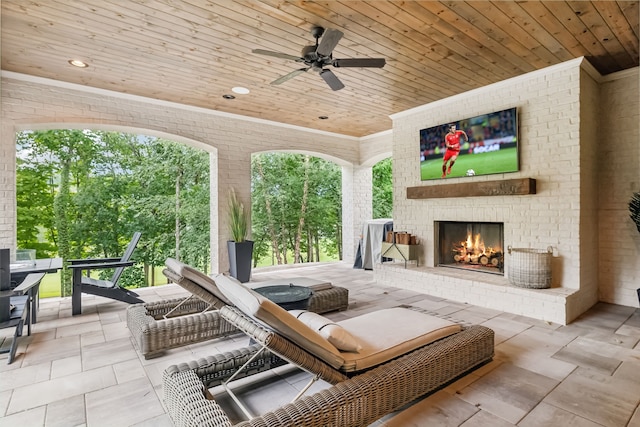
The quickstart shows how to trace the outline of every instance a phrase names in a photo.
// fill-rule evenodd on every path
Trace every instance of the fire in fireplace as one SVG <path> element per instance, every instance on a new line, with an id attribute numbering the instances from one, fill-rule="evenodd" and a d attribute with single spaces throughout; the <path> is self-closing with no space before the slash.
<path id="1" fill-rule="evenodd" d="M 439 266 L 455 268 L 504 275 L 504 263 L 503 240 L 504 228 L 503 223 L 437 221 L 435 229 L 437 233 L 436 240 L 437 244 L 435 265 Z"/>

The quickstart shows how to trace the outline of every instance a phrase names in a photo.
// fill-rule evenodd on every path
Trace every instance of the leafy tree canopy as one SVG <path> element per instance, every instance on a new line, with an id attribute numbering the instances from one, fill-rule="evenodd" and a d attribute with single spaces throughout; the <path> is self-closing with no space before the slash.
<path id="1" fill-rule="evenodd" d="M 51 130 L 19 133 L 17 140 L 18 247 L 36 248 L 39 257 L 58 255 L 66 259 L 75 258 L 119 257 L 135 231 L 142 231 L 142 238 L 133 257 L 147 265 L 162 265 L 167 257 L 180 255 L 182 260 L 206 271 L 209 264 L 209 158 L 208 153 L 162 139 L 120 133 L 83 130 Z M 63 277 L 61 292 L 64 296 L 70 292 L 68 278 Z M 136 279 L 129 285 L 140 286 L 140 275 L 131 273 L 126 275 Z"/>

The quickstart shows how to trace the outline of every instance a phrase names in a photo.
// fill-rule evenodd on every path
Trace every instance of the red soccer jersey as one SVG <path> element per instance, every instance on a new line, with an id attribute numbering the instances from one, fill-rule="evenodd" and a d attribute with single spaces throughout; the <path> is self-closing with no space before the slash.
<path id="1" fill-rule="evenodd" d="M 459 151 L 460 149 L 460 137 L 465 133 L 462 131 L 458 130 L 453 134 L 448 133 L 445 138 L 447 145 L 451 147 L 450 149 Z"/>

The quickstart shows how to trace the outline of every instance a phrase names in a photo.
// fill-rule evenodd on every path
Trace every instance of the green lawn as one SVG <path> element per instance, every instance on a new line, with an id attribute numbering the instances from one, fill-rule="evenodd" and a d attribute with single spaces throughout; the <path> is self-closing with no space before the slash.
<path id="1" fill-rule="evenodd" d="M 46 274 L 41 283 L 39 290 L 40 298 L 59 297 L 60 295 L 60 273 L 58 272 L 56 273 L 52 273 Z M 160 266 L 161 267 L 155 267 L 155 285 L 162 285 L 167 283 L 167 278 L 161 273 L 164 267 Z M 97 278 L 98 272 L 91 276 Z"/>
<path id="2" fill-rule="evenodd" d="M 517 171 L 517 157 L 516 148 L 512 147 L 493 152 L 476 154 L 461 154 L 456 161 L 452 169 L 452 173 L 446 177 L 458 177 L 466 175 L 467 170 L 473 169 L 476 175 L 483 175 L 495 173 L 499 173 L 502 171 Z M 440 179 L 442 174 L 442 158 L 427 160 L 421 163 L 421 180 L 436 179 Z"/>
<path id="3" fill-rule="evenodd" d="M 267 267 L 273 265 L 271 256 L 260 259 L 257 264 L 257 267 Z M 320 258 L 320 262 L 324 262 L 337 261 L 339 260 L 337 256 L 330 256 L 321 251 Z M 289 261 L 291 264 L 291 252 L 289 252 Z M 303 258 L 306 258 L 306 253 L 302 253 Z"/>
<path id="4" fill-rule="evenodd" d="M 54 273 L 46 274 L 41 283 L 39 293 L 41 298 L 58 297 L 60 296 L 60 272 Z M 167 283 L 167 278 L 161 273 L 165 266 L 155 267 L 155 285 L 163 285 Z M 266 257 L 258 262 L 258 267 L 272 266 L 271 257 Z M 331 258 L 325 254 L 321 254 L 321 262 L 330 261 L 336 261 L 338 258 Z M 93 276 L 97 278 L 98 273 L 97 270 Z"/>

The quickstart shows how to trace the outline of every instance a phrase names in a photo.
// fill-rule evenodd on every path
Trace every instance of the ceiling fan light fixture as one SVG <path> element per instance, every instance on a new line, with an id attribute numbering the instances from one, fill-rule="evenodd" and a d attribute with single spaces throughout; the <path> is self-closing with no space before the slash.
<path id="1" fill-rule="evenodd" d="M 71 59 L 67 62 L 71 65 L 80 68 L 87 68 L 89 65 L 85 62 L 81 60 L 75 59 Z"/>
<path id="2" fill-rule="evenodd" d="M 232 88 L 232 92 L 236 93 L 237 94 L 249 94 L 250 92 L 251 91 L 247 88 L 238 86 Z"/>
<path id="3" fill-rule="evenodd" d="M 383 68 L 386 62 L 384 58 L 357 58 L 333 59 L 333 51 L 343 36 L 344 35 L 340 30 L 334 29 L 325 29 L 319 26 L 315 26 L 310 30 L 316 40 L 314 45 L 304 46 L 300 57 L 293 55 L 261 49 L 253 49 L 252 53 L 278 58 L 291 60 L 304 63 L 306 67 L 291 72 L 278 78 L 270 83 L 272 85 L 279 85 L 304 72 L 312 70 L 319 74 L 333 91 L 339 90 L 346 87 L 332 71 L 326 68 L 326 66 L 345 67 Z"/>

